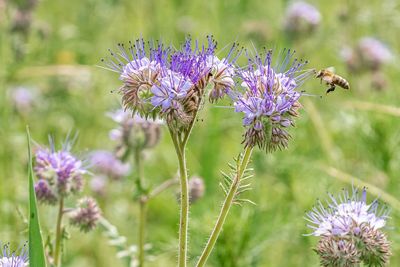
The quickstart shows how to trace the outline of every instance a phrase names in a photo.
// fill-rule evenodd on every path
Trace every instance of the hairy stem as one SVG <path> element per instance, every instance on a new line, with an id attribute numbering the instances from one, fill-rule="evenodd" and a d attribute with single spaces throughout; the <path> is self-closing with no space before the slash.
<path id="1" fill-rule="evenodd" d="M 221 231 L 226 218 L 233 203 L 235 195 L 240 184 L 240 181 L 242 177 L 244 172 L 246 169 L 251 157 L 252 151 L 252 147 L 247 147 L 235 177 L 226 196 L 215 225 L 205 247 L 196 265 L 198 267 L 204 266 L 215 245 Z"/>
<path id="2" fill-rule="evenodd" d="M 185 152 L 184 147 L 180 154 L 178 154 L 179 165 L 180 181 L 181 190 L 180 201 L 181 208 L 180 215 L 179 239 L 179 248 L 178 267 L 186 267 L 187 249 L 187 235 L 188 229 L 189 201 L 189 197 L 187 173 L 186 165 Z"/>
<path id="3" fill-rule="evenodd" d="M 147 201 L 145 201 L 144 188 L 143 182 L 144 178 L 141 154 L 141 149 L 136 147 L 134 154 L 134 158 L 135 164 L 137 171 L 137 177 L 136 182 L 139 192 L 139 215 L 138 238 L 138 253 L 139 267 L 144 267 L 145 257 L 145 253 L 144 249 L 145 243 L 147 209 Z"/>
<path id="4" fill-rule="evenodd" d="M 61 251 L 62 231 L 62 221 L 64 205 L 64 200 L 61 196 L 59 203 L 59 208 L 56 227 L 56 232 L 55 247 L 53 261 L 54 259 L 54 265 L 58 267 L 59 266 L 61 266 Z"/>

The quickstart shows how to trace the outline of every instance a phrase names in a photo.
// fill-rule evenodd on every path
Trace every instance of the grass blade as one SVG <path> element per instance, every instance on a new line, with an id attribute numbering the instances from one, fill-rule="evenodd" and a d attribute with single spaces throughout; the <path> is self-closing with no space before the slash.
<path id="1" fill-rule="evenodd" d="M 29 266 L 40 267 L 46 267 L 42 238 L 41 234 L 38 214 L 37 207 L 36 195 L 35 194 L 33 176 L 32 159 L 29 128 L 27 126 L 28 151 L 28 155 L 29 159 L 28 166 L 29 192 L 29 210 L 30 214 L 29 219 Z"/>

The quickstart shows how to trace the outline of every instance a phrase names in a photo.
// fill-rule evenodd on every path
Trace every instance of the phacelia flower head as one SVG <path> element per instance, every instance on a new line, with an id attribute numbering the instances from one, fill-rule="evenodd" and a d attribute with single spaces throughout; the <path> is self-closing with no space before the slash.
<path id="1" fill-rule="evenodd" d="M 252 147 L 256 145 L 269 151 L 273 151 L 277 149 L 282 149 L 287 147 L 290 136 L 286 130 L 291 126 L 294 126 L 294 117 L 298 116 L 298 110 L 301 106 L 298 101 L 302 94 L 298 90 L 299 86 L 303 83 L 304 79 L 310 76 L 310 72 L 301 72 L 302 67 L 307 63 L 295 60 L 291 61 L 294 52 L 287 50 L 282 51 L 283 58 L 282 62 L 278 62 L 274 68 L 272 65 L 272 52 L 271 50 L 266 53 L 265 57 L 257 56 L 253 57 L 249 57 L 249 64 L 245 67 L 237 72 L 242 82 L 241 84 L 245 91 L 233 92 L 230 95 L 234 101 L 235 111 L 244 114 L 243 123 L 247 130 L 243 141 L 246 147 Z"/>
<path id="2" fill-rule="evenodd" d="M 226 68 L 228 61 L 218 62 L 219 66 L 210 63 L 210 58 L 214 57 L 216 43 L 210 35 L 206 44 L 200 45 L 198 41 L 193 41 L 187 37 L 180 49 L 165 48 L 162 44 L 153 45 L 149 44 L 147 49 L 143 40 L 137 41 L 126 50 L 123 45 L 119 45 L 119 53 L 110 52 L 113 58 L 106 63 L 109 68 L 119 73 L 123 84 L 120 90 L 124 107 L 129 109 L 145 118 L 151 117 L 154 119 L 160 117 L 166 120 L 169 125 L 184 128 L 193 120 L 201 104 L 202 99 L 205 92 L 205 88 L 214 72 L 218 75 L 214 81 L 220 88 L 231 87 L 233 83 L 226 76 L 233 72 Z"/>
<path id="3" fill-rule="evenodd" d="M 374 70 L 378 69 L 382 65 L 390 61 L 393 57 L 391 52 L 386 45 L 377 39 L 370 37 L 365 37 L 359 40 L 357 49 L 362 61 L 368 66 Z"/>
<path id="4" fill-rule="evenodd" d="M 34 170 L 39 180 L 35 185 L 36 194 L 39 201 L 49 204 L 55 204 L 59 198 L 66 197 L 72 193 L 76 193 L 81 191 L 83 184 L 83 176 L 86 172 L 82 165 L 82 161 L 78 159 L 70 153 L 70 144 L 67 142 L 60 151 L 56 151 L 53 143 L 50 149 L 41 147 L 36 151 L 35 156 L 36 157 Z"/>
<path id="5" fill-rule="evenodd" d="M 161 111 L 161 116 L 166 119 L 167 123 L 177 128 L 184 128 L 194 120 L 195 115 L 199 109 L 210 77 L 213 66 L 209 64 L 209 58 L 214 56 L 216 44 L 212 36 L 208 36 L 206 45 L 200 45 L 198 41 L 192 41 L 190 37 L 186 39 L 180 49 L 171 53 L 170 60 L 167 68 L 162 71 L 162 77 L 159 84 L 154 85 L 152 89 L 153 94 L 152 103 L 155 107 L 159 107 Z"/>
<path id="6" fill-rule="evenodd" d="M 70 221 L 72 225 L 77 226 L 83 232 L 88 232 L 92 230 L 96 227 L 97 223 L 101 216 L 101 212 L 95 200 L 89 197 L 84 198 L 79 200 L 77 208 L 73 211 L 70 217 Z"/>
<path id="7" fill-rule="evenodd" d="M 0 243 L 1 250 L 0 259 L 0 267 L 23 267 L 28 266 L 28 251 L 26 243 L 22 246 L 16 251 L 11 251 L 9 245 L 10 244 L 1 245 L 1 241 Z"/>
<path id="8" fill-rule="evenodd" d="M 347 190 L 343 190 L 342 194 L 337 198 L 331 195 L 325 206 L 319 200 L 317 206 L 307 213 L 306 219 L 310 224 L 307 226 L 313 230 L 312 235 L 320 237 L 319 242 L 315 251 L 320 257 L 322 266 L 357 266 L 362 262 L 367 266 L 387 266 L 391 254 L 390 247 L 390 243 L 387 239 L 386 235 L 381 231 L 386 224 L 388 217 L 388 211 L 386 207 L 380 206 L 376 199 L 368 205 L 366 201 L 366 191 L 365 187 L 361 192 L 357 188 L 353 188 L 351 196 Z"/>
<path id="9" fill-rule="evenodd" d="M 122 95 L 122 102 L 125 107 L 137 112 L 143 116 L 146 117 L 150 116 L 155 117 L 154 110 L 149 100 L 152 96 L 150 89 L 153 85 L 157 83 L 162 69 L 167 63 L 168 55 L 170 51 L 170 47 L 166 47 L 161 43 L 155 44 L 148 41 L 147 45 L 143 39 L 139 39 L 134 42 L 129 42 L 129 46 L 126 48 L 124 44 L 118 44 L 118 51 L 116 52 L 109 50 L 111 58 L 103 59 L 102 60 L 110 70 L 119 73 L 120 79 L 123 83 L 119 90 Z"/>
<path id="10" fill-rule="evenodd" d="M 99 150 L 93 152 L 90 157 L 91 164 L 93 165 L 94 170 L 98 173 L 105 175 L 110 178 L 116 180 L 120 179 L 128 174 L 130 170 L 130 164 L 121 162 L 112 152 L 103 150 Z"/>
<path id="11" fill-rule="evenodd" d="M 310 4 L 305 2 L 297 1 L 290 4 L 287 9 L 285 17 L 284 26 L 287 31 L 300 34 L 301 33 L 307 33 L 311 32 L 317 28 L 320 23 L 321 19 L 321 15 L 317 8 Z"/>
<path id="12" fill-rule="evenodd" d="M 367 193 L 365 188 L 361 191 L 354 187 L 351 195 L 347 190 L 343 190 L 342 194 L 337 198 L 330 194 L 330 202 L 327 203 L 327 207 L 324 206 L 321 201 L 306 215 L 306 220 L 311 223 L 307 226 L 313 230 L 312 235 L 319 236 L 325 235 L 342 236 L 351 233 L 357 234 L 360 232 L 363 225 L 367 225 L 373 229 L 379 229 L 385 226 L 388 215 L 388 209 L 384 206 L 380 206 L 378 201 L 376 200 L 367 205 L 366 196 Z"/>

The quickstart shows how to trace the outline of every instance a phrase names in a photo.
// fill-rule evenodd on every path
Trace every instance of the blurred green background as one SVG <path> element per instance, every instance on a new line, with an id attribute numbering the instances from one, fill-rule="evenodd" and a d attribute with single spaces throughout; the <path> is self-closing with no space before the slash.
<path id="1" fill-rule="evenodd" d="M 308 231 L 303 218 L 304 212 L 311 208 L 317 198 L 325 198 L 327 191 L 334 193 L 353 184 L 368 185 L 372 194 L 368 198 L 382 197 L 392 208 L 388 234 L 392 243 L 393 255 L 390 266 L 400 266 L 399 203 L 400 143 L 400 80 L 398 65 L 393 63 L 398 60 L 400 23 L 400 4 L 395 0 L 357 1 L 309 1 L 321 12 L 322 18 L 319 26 L 313 33 L 294 35 L 284 30 L 285 11 L 289 3 L 285 1 L 245 0 L 216 1 L 150 0 L 79 0 L 62 1 L 40 0 L 32 5 L 32 0 L 0 0 L 0 239 L 17 245 L 27 239 L 26 221 L 28 197 L 27 182 L 27 150 L 25 126 L 29 125 L 33 139 L 40 144 L 47 144 L 47 135 L 52 134 L 59 145 L 70 130 L 79 131 L 79 139 L 73 150 L 84 155 L 95 149 L 113 149 L 114 143 L 108 139 L 108 131 L 116 126 L 104 113 L 120 107 L 119 96 L 109 92 L 120 86 L 117 75 L 97 67 L 108 48 L 138 37 L 161 39 L 178 47 L 188 33 L 197 39 L 213 33 L 221 48 L 236 41 L 247 47 L 295 48 L 299 56 L 310 61 L 310 69 L 332 66 L 351 83 L 351 91 L 337 90 L 328 96 L 324 95 L 326 88 L 315 79 L 310 79 L 303 88 L 309 93 L 324 97 L 302 97 L 304 108 L 296 128 L 291 131 L 293 137 L 288 150 L 269 154 L 257 150 L 253 157 L 255 176 L 252 182 L 254 189 L 246 195 L 258 205 L 234 206 L 208 266 L 240 267 L 255 266 L 318 266 L 318 257 L 312 250 L 318 238 L 302 236 Z M 190 251 L 191 266 L 200 253 L 217 215 L 223 195 L 218 185 L 221 179 L 219 171 L 228 169 L 227 163 L 241 151 L 241 116 L 230 109 L 205 107 L 189 143 L 188 162 L 190 174 L 198 174 L 206 180 L 206 195 L 191 208 Z M 175 266 L 176 254 L 179 210 L 175 195 L 177 189 L 171 189 L 151 202 L 149 212 L 148 241 L 151 245 L 149 266 Z M 65 248 L 64 266 L 124 266 L 100 229 L 85 235 L 71 228 L 71 237 Z M 137 206 L 132 200 L 133 181 L 128 177 L 122 181 L 109 183 L 106 197 L 99 198 L 103 214 L 132 243 L 136 242 Z M 380 67 L 378 85 L 370 71 L 351 72 L 339 54 L 344 46 L 354 47 L 363 36 L 374 36 L 386 43 L 392 54 L 392 63 Z M 148 185 L 154 185 L 173 176 L 177 165 L 172 144 L 165 131 L 161 144 L 147 154 L 145 173 Z M 11 96 L 16 87 L 25 87 L 36 93 L 36 102 L 27 110 L 16 108 Z M 53 234 L 55 208 L 40 206 L 43 234 Z M 32 9 L 27 17 L 17 13 L 28 8 Z M 94 195 L 87 186 L 86 194 Z"/>

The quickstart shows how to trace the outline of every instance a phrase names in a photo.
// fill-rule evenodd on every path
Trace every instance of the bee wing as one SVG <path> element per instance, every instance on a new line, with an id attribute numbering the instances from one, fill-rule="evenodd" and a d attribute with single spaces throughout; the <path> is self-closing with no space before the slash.
<path id="1" fill-rule="evenodd" d="M 325 69 L 329 71 L 331 71 L 329 72 L 335 73 L 335 67 L 331 66 Z"/>

